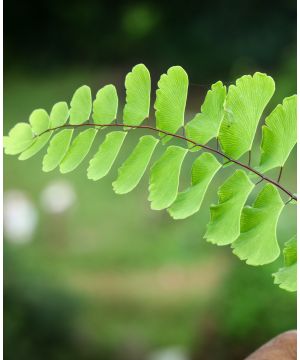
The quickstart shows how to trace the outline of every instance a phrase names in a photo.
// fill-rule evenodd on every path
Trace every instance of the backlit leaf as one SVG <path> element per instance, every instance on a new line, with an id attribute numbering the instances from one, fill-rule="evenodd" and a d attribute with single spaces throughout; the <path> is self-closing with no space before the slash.
<path id="1" fill-rule="evenodd" d="M 208 153 L 204 153 L 197 158 L 194 163 L 192 167 L 192 185 L 188 189 L 183 192 L 178 193 L 178 195 L 175 201 L 168 210 L 171 216 L 175 219 L 183 219 L 188 217 L 192 215 L 199 210 L 206 192 L 209 184 L 221 165 L 212 154 Z"/>
<path id="2" fill-rule="evenodd" d="M 220 128 L 219 139 L 224 152 L 231 157 L 237 159 L 251 149 L 253 141 L 260 118 L 267 104 L 271 98 L 275 90 L 275 85 L 273 79 L 265 74 L 257 72 L 253 76 L 247 75 L 240 78 L 236 81 L 236 85 L 230 85 L 225 103 L 225 112 L 223 121 Z"/>
<path id="3" fill-rule="evenodd" d="M 293 292 L 297 291 L 297 263 L 295 263 L 295 264 L 281 268 L 277 272 L 273 274 L 274 278 L 274 283 L 279 285 L 279 287 L 283 289 L 288 291 Z"/>
<path id="4" fill-rule="evenodd" d="M 91 147 L 97 133 L 97 129 L 91 128 L 80 133 L 73 141 L 68 151 L 64 157 L 60 165 L 60 173 L 67 173 L 72 171 L 77 168 L 84 159 L 88 153 Z"/>
<path id="5" fill-rule="evenodd" d="M 262 153 L 261 156 L 259 170 L 265 172 L 276 167 L 279 167 L 284 165 L 290 153 L 297 141 L 297 97 L 295 95 L 283 100 L 283 104 L 278 105 L 269 116 L 265 120 L 266 125 L 263 126 L 263 134 L 261 148 Z"/>
<path id="6" fill-rule="evenodd" d="M 226 88 L 221 81 L 219 81 L 211 86 L 211 90 L 208 91 L 203 104 L 201 107 L 201 113 L 196 114 L 196 116 L 185 126 L 187 139 L 188 138 L 200 144 L 205 144 L 213 138 L 217 137 L 218 135 L 221 122 L 224 116 L 224 105 L 226 94 Z M 197 149 L 200 150 L 199 146 Z"/>
<path id="7" fill-rule="evenodd" d="M 248 197 L 254 186 L 247 175 L 243 170 L 236 170 L 223 184 L 219 189 L 218 194 L 219 201 L 218 205 L 212 205 L 210 209 L 211 213 L 210 221 L 207 227 L 207 230 L 204 236 L 209 242 L 219 245 L 226 245 L 231 243 L 236 240 L 240 233 L 240 219 L 243 207 Z"/>
<path id="8" fill-rule="evenodd" d="M 158 83 L 158 89 L 156 92 L 156 100 L 154 105 L 156 120 L 156 128 L 172 133 L 176 133 L 178 129 L 184 125 L 184 116 L 187 97 L 188 85 L 188 76 L 182 67 L 178 66 L 174 66 L 169 69 L 167 73 L 162 75 Z M 162 133 L 161 136 L 165 136 Z"/>
<path id="9" fill-rule="evenodd" d="M 14 155 L 18 154 L 25 150 L 33 143 L 34 139 L 34 134 L 33 134 L 31 126 L 27 123 L 17 123 L 10 131 L 8 137 L 5 138 L 4 144 L 5 150 L 5 154 Z"/>
<path id="10" fill-rule="evenodd" d="M 288 291 L 297 291 L 297 243 L 296 236 L 295 236 L 287 242 L 285 244 L 283 252 L 284 256 L 284 267 L 279 269 L 277 272 L 273 274 L 274 278 L 274 283 L 279 285 L 279 287 Z"/>
<path id="11" fill-rule="evenodd" d="M 70 124 L 74 125 L 78 125 L 83 123 L 87 121 L 89 119 L 91 111 L 92 105 L 91 89 L 88 86 L 84 85 L 76 90 L 73 96 L 71 101 L 70 116 Z"/>
<path id="12" fill-rule="evenodd" d="M 110 133 L 106 135 L 104 142 L 100 146 L 98 151 L 90 161 L 89 166 L 87 173 L 88 178 L 95 181 L 100 179 L 107 175 L 111 168 L 119 152 L 124 140 L 127 133 L 120 131 L 116 131 Z"/>
<path id="13" fill-rule="evenodd" d="M 138 64 L 133 68 L 131 72 L 127 74 L 125 81 L 126 95 L 126 103 L 124 109 L 123 116 L 123 120 L 125 124 L 132 125 L 140 125 L 149 115 L 150 100 L 151 88 L 151 81 L 150 74 L 146 66 L 142 64 Z"/>
<path id="14" fill-rule="evenodd" d="M 246 206 L 243 210 L 241 218 L 241 233 L 237 240 L 232 245 L 233 249 L 233 253 L 237 255 L 241 260 L 246 260 L 246 263 L 250 265 L 263 265 L 272 262 L 279 256 L 280 252 L 279 246 L 277 241 L 276 232 L 277 223 L 284 204 L 280 196 L 276 187 L 271 184 L 266 184 L 258 195 L 252 207 Z"/>
<path id="15" fill-rule="evenodd" d="M 283 250 L 284 260 L 284 262 L 286 266 L 289 266 L 297 262 L 297 244 L 296 235 L 286 242 Z"/>
<path id="16" fill-rule="evenodd" d="M 114 191 L 118 194 L 124 194 L 129 192 L 135 188 L 138 184 L 142 177 L 147 167 L 158 141 L 159 140 L 150 135 L 142 136 L 131 154 L 119 169 L 118 172 L 118 176 L 117 180 L 113 183 L 113 187 Z"/>
<path id="17" fill-rule="evenodd" d="M 148 199 L 151 203 L 151 208 L 154 210 L 161 210 L 170 206 L 175 200 L 177 196 L 179 181 L 179 177 L 182 163 L 188 151 L 188 150 L 181 147 L 175 146 L 169 146 L 164 153 L 154 164 L 151 169 L 149 191 L 149 195 Z"/>
<path id="18" fill-rule="evenodd" d="M 69 115 L 69 111 L 68 106 L 66 102 L 57 102 L 53 107 L 50 114 L 50 128 L 55 128 L 61 126 L 62 126 L 67 122 Z"/>
<path id="19" fill-rule="evenodd" d="M 34 139 L 34 141 L 31 146 L 21 153 L 18 158 L 20 160 L 26 160 L 30 158 L 39 152 L 48 142 L 52 135 L 53 131 L 49 131 L 41 135 Z"/>
<path id="20" fill-rule="evenodd" d="M 93 112 L 92 116 L 95 123 L 100 124 L 109 124 L 116 119 L 118 107 L 118 97 L 116 89 L 114 85 L 110 84 L 105 86 L 98 91 L 95 99 L 93 103 Z"/>
<path id="21" fill-rule="evenodd" d="M 8 146 L 9 144 L 9 136 L 3 136 L 3 146 L 4 148 Z"/>
<path id="22" fill-rule="evenodd" d="M 42 133 L 48 129 L 49 127 L 49 116 L 47 112 L 43 109 L 35 109 L 31 114 L 29 119 L 29 123 L 31 124 L 33 132 L 36 135 L 38 135 Z"/>
<path id="23" fill-rule="evenodd" d="M 60 132 L 56 134 L 51 140 L 46 154 L 43 159 L 43 172 L 47 172 L 51 171 L 57 167 L 63 159 L 70 145 L 71 140 L 73 133 L 74 129 L 65 129 Z"/>

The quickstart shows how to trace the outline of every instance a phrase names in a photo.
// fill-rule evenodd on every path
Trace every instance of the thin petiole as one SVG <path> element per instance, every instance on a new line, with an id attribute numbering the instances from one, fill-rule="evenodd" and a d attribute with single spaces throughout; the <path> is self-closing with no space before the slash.
<path id="1" fill-rule="evenodd" d="M 287 205 L 294 199 L 292 197 L 284 204 Z"/>
<path id="2" fill-rule="evenodd" d="M 280 167 L 279 173 L 277 181 L 279 184 L 282 175 L 283 169 L 283 167 Z"/>
<path id="3" fill-rule="evenodd" d="M 261 178 L 257 183 L 254 184 L 257 185 L 261 183 L 264 179 L 265 178 Z"/>
<path id="4" fill-rule="evenodd" d="M 251 149 L 248 153 L 248 165 L 250 168 L 251 164 Z"/>

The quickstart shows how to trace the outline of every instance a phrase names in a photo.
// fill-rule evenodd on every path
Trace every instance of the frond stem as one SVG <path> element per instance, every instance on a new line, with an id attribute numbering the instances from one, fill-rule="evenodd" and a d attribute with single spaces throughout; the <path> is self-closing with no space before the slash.
<path id="1" fill-rule="evenodd" d="M 297 196 L 288 190 L 278 182 L 264 175 L 250 166 L 232 158 L 225 154 L 221 151 L 219 149 L 215 149 L 207 145 L 200 144 L 186 137 L 181 135 L 168 132 L 154 127 L 149 125 L 130 125 L 118 123 L 101 124 L 89 123 L 85 123 L 76 125 L 68 124 L 62 125 L 57 127 L 48 129 L 39 135 L 40 136 L 47 132 L 65 128 L 77 128 L 89 126 L 98 127 L 123 127 L 135 129 L 145 129 L 160 133 L 166 136 L 170 136 L 187 142 L 194 145 L 193 147 L 200 147 L 218 155 L 228 160 L 228 162 L 232 162 L 241 167 L 257 175 L 263 180 L 272 184 L 285 193 L 293 200 L 297 201 Z"/>

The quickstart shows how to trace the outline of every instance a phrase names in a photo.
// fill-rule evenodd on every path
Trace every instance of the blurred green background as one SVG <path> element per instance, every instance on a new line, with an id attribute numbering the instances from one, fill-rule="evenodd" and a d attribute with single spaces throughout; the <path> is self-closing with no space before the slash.
<path id="1" fill-rule="evenodd" d="M 202 239 L 209 216 L 209 204 L 216 201 L 216 189 L 229 169 L 213 181 L 200 212 L 185 221 L 172 221 L 165 212 L 150 211 L 147 199 L 147 175 L 137 189 L 125 196 L 116 196 L 110 187 L 119 166 L 133 147 L 139 134 L 131 133 L 110 175 L 100 182 L 88 181 L 85 174 L 88 159 L 73 174 L 61 176 L 57 170 L 47 175 L 41 172 L 42 154 L 23 163 L 10 156 L 4 159 L 4 359 L 30 359 L 181 360 L 212 359 L 237 360 L 243 358 L 261 344 L 281 332 L 296 327 L 296 297 L 272 284 L 271 274 L 282 265 L 282 257 L 272 265 L 254 268 L 240 261 L 226 248 L 212 246 Z M 188 71 L 191 83 L 186 118 L 190 119 L 199 109 L 209 85 L 220 79 L 229 84 L 241 75 L 261 71 L 266 72 L 276 80 L 276 92 L 264 116 L 283 98 L 296 92 L 296 1 L 260 1 L 170 2 L 128 1 L 124 2 L 100 1 L 27 1 L 7 0 L 4 5 L 4 134 L 16 123 L 27 119 L 33 109 L 43 107 L 49 111 L 54 103 L 61 100 L 69 101 L 74 89 L 83 84 L 91 85 L 93 92 L 105 84 L 111 82 L 117 85 L 121 104 L 124 100 L 124 77 L 134 64 L 144 62 L 152 74 L 153 90 L 160 75 L 170 66 L 180 64 Z M 295 207 L 287 205 L 280 220 L 278 234 L 280 245 L 296 232 Z M 295 151 L 287 163 L 282 180 L 292 191 L 296 191 Z M 187 185 L 192 156 L 184 165 L 181 188 Z"/>

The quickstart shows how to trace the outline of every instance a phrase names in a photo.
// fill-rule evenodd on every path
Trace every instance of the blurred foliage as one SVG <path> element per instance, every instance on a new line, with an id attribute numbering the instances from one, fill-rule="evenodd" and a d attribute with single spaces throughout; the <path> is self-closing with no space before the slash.
<path id="1" fill-rule="evenodd" d="M 220 289 L 213 302 L 208 306 L 207 315 L 203 321 L 205 331 L 202 335 L 202 339 L 204 346 L 195 352 L 197 355 L 194 360 L 206 357 L 204 355 L 209 353 L 209 359 L 214 360 L 236 360 L 244 358 L 250 353 L 273 337 L 285 331 L 296 328 L 297 324 L 296 314 L 297 302 L 296 294 L 283 291 L 269 282 L 271 272 L 276 271 L 278 267 L 282 265 L 282 258 L 271 265 L 261 267 L 258 272 L 254 267 L 246 266 L 234 258 L 232 268 Z"/>
<path id="2" fill-rule="evenodd" d="M 57 281 L 53 283 L 53 280 L 45 275 L 41 277 L 38 273 L 31 273 L 25 270 L 22 265 L 22 261 L 15 263 L 9 254 L 9 250 L 5 247 L 5 264 L 4 269 L 5 273 L 4 290 L 4 322 L 5 326 L 4 339 L 5 358 L 10 360 L 19 359 L 28 359 L 35 360 L 44 359 L 71 360 L 82 359 L 93 360 L 99 359 L 99 351 L 104 356 L 103 359 L 109 359 L 108 355 L 97 349 L 97 353 L 89 340 L 84 338 L 78 330 L 75 322 L 76 314 L 80 310 L 80 305 L 77 299 L 59 285 Z"/>
<path id="3" fill-rule="evenodd" d="M 83 3 L 79 0 L 70 2 L 55 0 L 49 2 L 34 0 L 25 3 L 17 0 L 5 1 L 4 10 L 6 18 L 4 25 L 5 40 L 4 45 L 6 69 L 12 66 L 31 67 L 35 72 L 39 70 L 44 73 L 52 68 L 80 64 L 86 66 L 118 66 L 143 62 L 151 69 L 156 69 L 160 72 L 172 65 L 179 64 L 185 68 L 193 81 L 198 83 L 219 80 L 230 81 L 233 76 L 260 70 L 277 71 L 285 56 L 295 56 L 296 26 L 296 1 L 292 0 L 283 1 L 233 0 L 228 3 L 220 0 L 212 2 L 186 1 L 141 1 L 112 2 L 107 0 L 88 0 Z"/>

